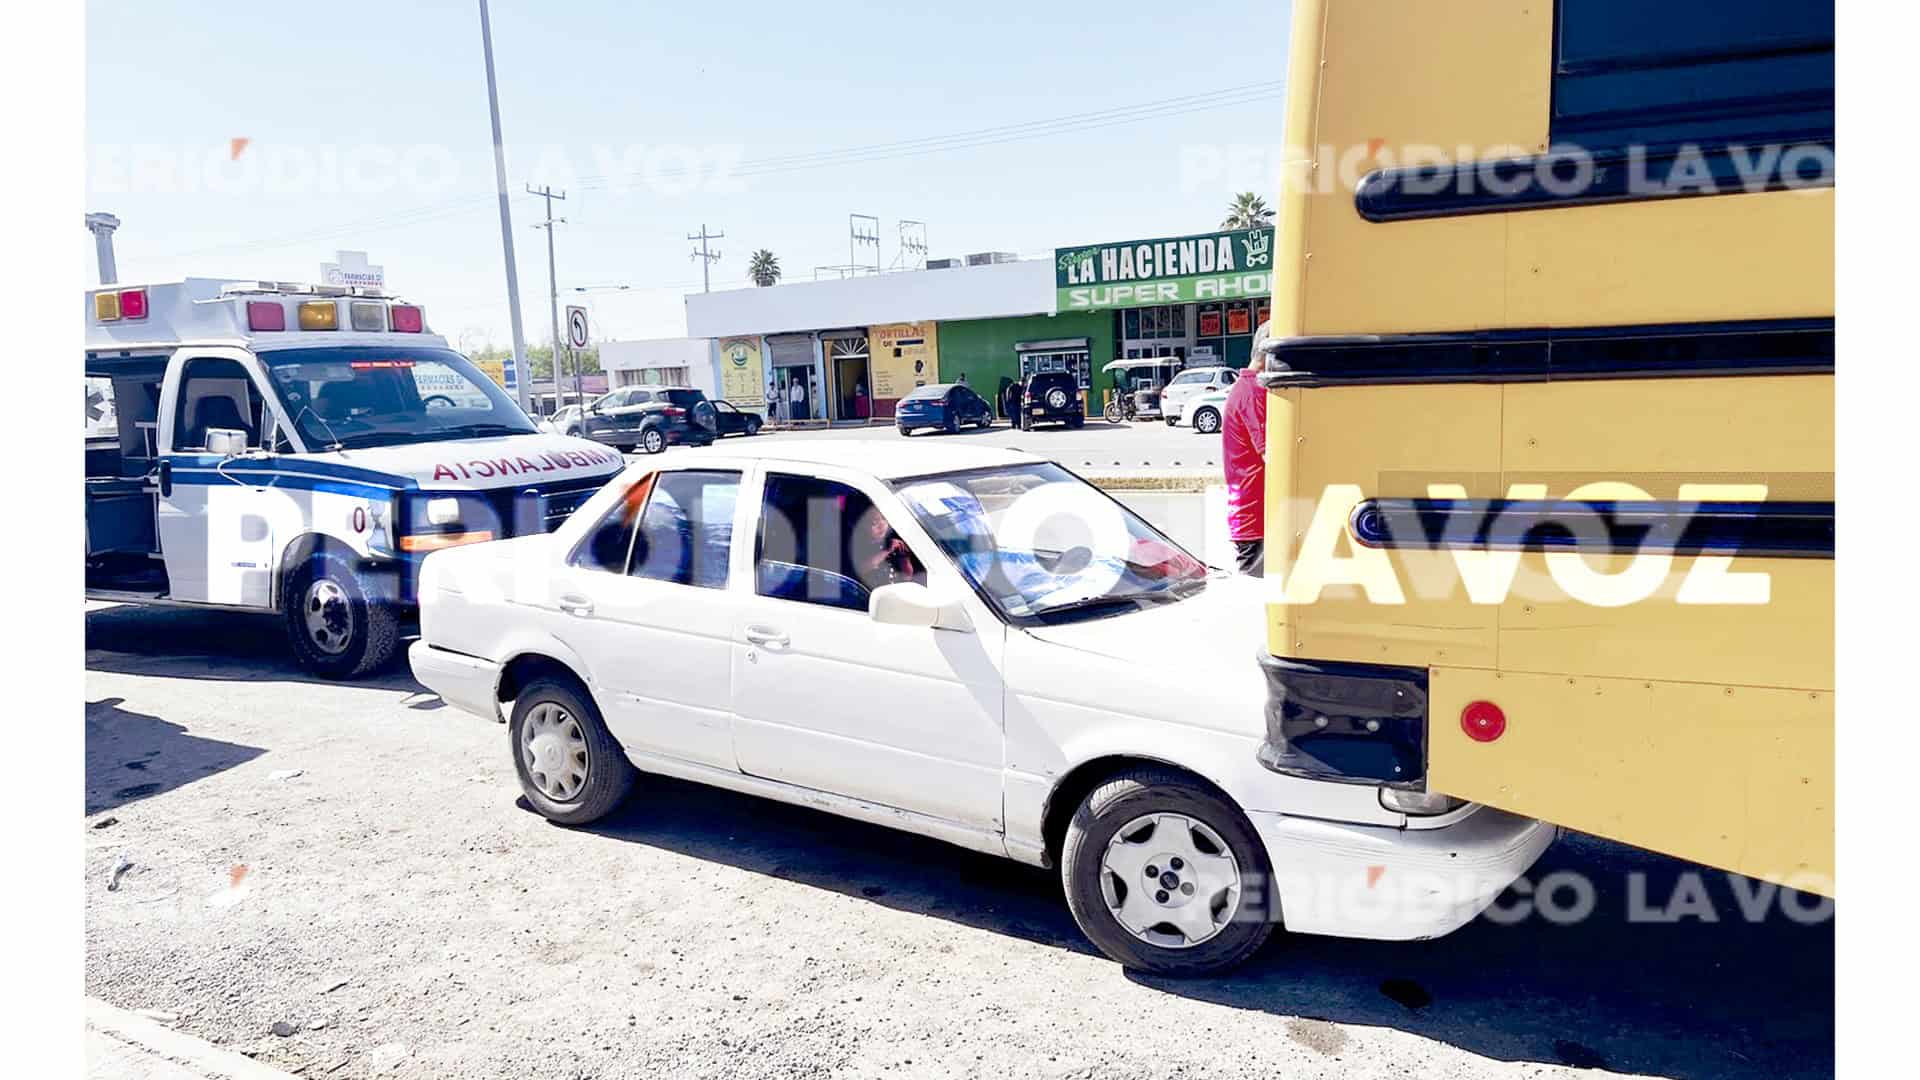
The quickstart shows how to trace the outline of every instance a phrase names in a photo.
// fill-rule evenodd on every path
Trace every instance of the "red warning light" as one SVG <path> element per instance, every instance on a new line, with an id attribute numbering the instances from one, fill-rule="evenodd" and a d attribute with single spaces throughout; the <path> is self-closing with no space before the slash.
<path id="1" fill-rule="evenodd" d="M 1507 721 L 1503 711 L 1494 703 L 1482 700 L 1470 703 L 1463 710 L 1461 716 L 1461 727 L 1468 737 L 1478 742 L 1491 742 L 1500 738 L 1506 729 Z"/>

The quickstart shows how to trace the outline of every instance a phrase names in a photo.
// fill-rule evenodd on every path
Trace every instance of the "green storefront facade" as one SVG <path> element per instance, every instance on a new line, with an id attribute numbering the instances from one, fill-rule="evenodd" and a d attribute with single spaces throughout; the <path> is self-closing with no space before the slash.
<path id="1" fill-rule="evenodd" d="M 940 356 L 940 376 L 943 381 L 965 381 L 998 407 L 1006 384 L 1017 381 L 1037 367 L 1073 370 L 1078 352 L 1085 351 L 1088 411 L 1097 415 L 1104 403 L 1103 391 L 1115 384 L 1099 371 L 1114 355 L 1114 319 L 1109 312 L 1081 312 L 1054 316 L 1044 315 L 941 321 L 937 328 Z"/>

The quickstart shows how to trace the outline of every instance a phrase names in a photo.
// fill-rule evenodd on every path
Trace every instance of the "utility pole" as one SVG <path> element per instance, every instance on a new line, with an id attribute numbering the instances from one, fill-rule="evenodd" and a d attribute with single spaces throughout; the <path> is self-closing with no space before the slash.
<path id="1" fill-rule="evenodd" d="M 700 241 L 700 248 L 692 253 L 689 257 L 702 260 L 703 282 L 703 293 L 710 291 L 710 265 L 721 258 L 721 253 L 717 251 L 708 252 L 707 240 L 723 238 L 724 232 L 709 234 L 703 222 L 699 234 L 688 234 L 687 239 Z"/>
<path id="2" fill-rule="evenodd" d="M 560 394 L 561 358 L 563 347 L 558 316 L 557 287 L 554 247 L 554 225 L 567 222 L 564 218 L 555 219 L 552 215 L 552 204 L 555 199 L 565 201 L 565 192 L 555 192 L 549 185 L 537 189 L 529 184 L 526 191 L 545 200 L 546 218 L 545 223 L 536 223 L 533 227 L 545 229 L 547 234 L 553 342 L 553 370 L 557 401 Z M 585 406 L 580 358 L 576 355 L 573 359 L 573 382 L 578 403 Z"/>
<path id="3" fill-rule="evenodd" d="M 510 313 L 516 393 L 518 403 L 524 412 L 530 411 L 530 372 L 525 349 L 507 188 L 503 141 L 498 103 L 487 0 L 478 0 L 490 115 L 499 211 Z"/>

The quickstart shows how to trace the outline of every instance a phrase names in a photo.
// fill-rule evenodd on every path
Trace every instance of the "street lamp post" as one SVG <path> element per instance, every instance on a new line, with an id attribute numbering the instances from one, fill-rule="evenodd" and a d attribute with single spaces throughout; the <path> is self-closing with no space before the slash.
<path id="1" fill-rule="evenodd" d="M 487 0 L 479 0 L 479 9 L 491 128 L 513 347 L 512 359 L 518 403 L 523 411 L 530 411 L 530 372 L 526 357 L 506 177 L 506 171 Z"/>

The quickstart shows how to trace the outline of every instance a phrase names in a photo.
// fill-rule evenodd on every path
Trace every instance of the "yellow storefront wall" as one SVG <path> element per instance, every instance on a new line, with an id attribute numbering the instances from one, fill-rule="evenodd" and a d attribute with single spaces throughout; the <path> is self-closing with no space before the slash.
<path id="1" fill-rule="evenodd" d="M 869 330 L 869 365 L 876 416 L 892 416 L 894 403 L 918 386 L 939 382 L 937 324 L 932 320 L 871 326 Z"/>

